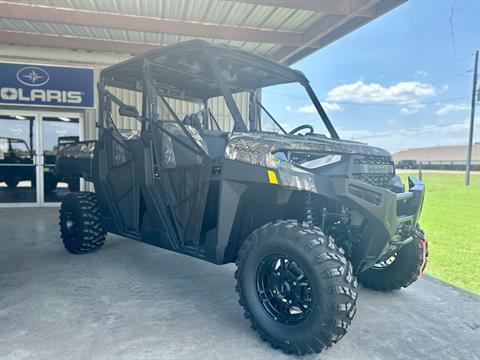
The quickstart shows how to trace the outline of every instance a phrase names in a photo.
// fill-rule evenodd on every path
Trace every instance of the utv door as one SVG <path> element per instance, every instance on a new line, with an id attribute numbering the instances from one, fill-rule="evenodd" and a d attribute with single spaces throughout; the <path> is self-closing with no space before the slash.
<path id="1" fill-rule="evenodd" d="M 108 211 L 103 212 L 110 215 L 106 219 L 107 230 L 117 233 L 136 236 L 139 232 L 139 177 L 140 173 L 136 170 L 141 165 L 137 162 L 142 161 L 138 154 L 141 141 L 134 129 L 129 131 L 124 130 L 120 131 L 116 127 L 112 127 L 103 131 L 100 141 L 100 147 L 97 154 L 98 164 L 97 168 L 99 172 L 95 186 L 100 186 L 103 190 L 97 193 L 102 207 L 108 207 Z"/>
<path id="2" fill-rule="evenodd" d="M 101 103 L 103 105 L 100 138 L 95 151 L 94 176 L 95 188 L 104 220 L 104 225 L 107 231 L 131 237 L 140 238 L 140 189 L 142 178 L 144 159 L 142 155 L 144 147 L 140 131 L 131 128 L 132 118 L 139 123 L 141 119 L 136 108 L 125 104 L 108 91 L 104 91 Z M 114 114 L 118 124 L 130 124 L 127 129 L 118 128 L 113 119 Z"/>
<path id="3" fill-rule="evenodd" d="M 184 247 L 198 250 L 204 212 L 212 166 L 207 154 L 207 150 L 199 131 L 188 125 L 182 127 L 176 121 L 158 121 L 152 127 L 153 183 L 150 187 L 150 194 L 153 195 L 155 204 L 147 204 L 146 226 L 158 234 L 158 225 L 161 217 L 167 219 L 167 227 L 170 234 L 170 244 L 163 243 L 162 246 L 171 248 Z M 154 214 L 160 211 L 164 214 Z"/>

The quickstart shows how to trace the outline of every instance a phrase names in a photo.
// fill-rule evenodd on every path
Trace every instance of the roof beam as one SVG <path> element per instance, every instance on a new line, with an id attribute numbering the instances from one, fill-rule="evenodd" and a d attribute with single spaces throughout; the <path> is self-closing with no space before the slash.
<path id="1" fill-rule="evenodd" d="M 345 16 L 351 14 L 358 6 L 359 0 L 235 0 L 256 5 L 260 5 L 301 10 L 306 10 L 319 13 L 339 15 Z M 374 9 L 367 9 L 356 16 L 370 17 L 374 17 L 375 13 Z"/>
<path id="2" fill-rule="evenodd" d="M 8 31 L 0 31 L 0 43 L 4 44 L 61 48 L 67 49 L 95 51 L 110 52 L 130 54 L 137 54 L 163 46 L 160 44 L 154 44 L 127 42 L 77 37 L 50 35 L 43 34 Z"/>
<path id="3" fill-rule="evenodd" d="M 282 63 L 291 64 L 296 55 L 302 52 L 306 49 L 319 43 L 322 39 L 351 21 L 358 19 L 358 14 L 362 13 L 367 10 L 373 8 L 381 0 L 372 0 L 362 1 L 356 0 L 356 9 L 351 12 L 347 15 L 339 19 L 322 19 L 303 34 L 302 39 L 303 37 L 302 45 L 297 47 L 286 46 L 282 47 L 273 53 L 271 57 Z M 363 22 L 371 20 L 364 18 Z"/>
<path id="4" fill-rule="evenodd" d="M 145 32 L 170 34 L 206 38 L 263 43 L 269 43 L 294 46 L 299 46 L 302 42 L 301 34 L 296 32 L 271 30 L 247 27 L 243 27 L 185 21 L 111 13 L 64 8 L 0 1 L 0 18 L 33 21 L 48 23 L 56 23 L 70 25 L 87 26 Z"/>

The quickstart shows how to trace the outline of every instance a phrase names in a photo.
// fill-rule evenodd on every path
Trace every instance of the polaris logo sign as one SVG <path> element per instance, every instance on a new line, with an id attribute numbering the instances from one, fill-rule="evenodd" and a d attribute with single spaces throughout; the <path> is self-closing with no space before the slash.
<path id="1" fill-rule="evenodd" d="M 16 76 L 19 82 L 25 85 L 30 86 L 41 86 L 47 84 L 50 78 L 49 75 L 46 71 L 41 68 L 37 67 L 24 67 L 18 71 Z"/>
<path id="2" fill-rule="evenodd" d="M 9 105 L 25 105 L 38 106 L 61 107 L 92 108 L 94 105 L 94 73 L 93 69 L 87 68 L 82 68 L 58 66 L 36 65 L 12 63 L 4 63 L 0 62 L 0 104 Z"/>

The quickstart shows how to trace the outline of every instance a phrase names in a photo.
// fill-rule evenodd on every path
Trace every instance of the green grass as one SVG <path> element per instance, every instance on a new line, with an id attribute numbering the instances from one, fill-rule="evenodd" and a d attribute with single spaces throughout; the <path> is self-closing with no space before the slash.
<path id="1" fill-rule="evenodd" d="M 425 231 L 429 246 L 429 253 L 428 264 L 426 272 L 431 275 L 442 280 L 480 295 L 480 175 L 476 174 L 471 176 L 471 183 L 468 189 L 464 184 L 464 173 L 423 173 L 423 180 L 426 185 L 426 192 L 423 210 L 420 221 L 422 227 Z M 417 176 L 419 173 L 404 174 L 400 175 L 405 182 L 407 175 Z"/>

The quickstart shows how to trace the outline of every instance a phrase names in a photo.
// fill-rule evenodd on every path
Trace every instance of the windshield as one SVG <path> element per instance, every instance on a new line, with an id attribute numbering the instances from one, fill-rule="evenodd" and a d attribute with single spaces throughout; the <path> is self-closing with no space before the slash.
<path id="1" fill-rule="evenodd" d="M 140 121 L 147 119 L 153 121 L 176 122 L 192 126 L 198 130 L 206 129 L 227 132 L 267 131 L 281 133 L 312 133 L 339 138 L 305 77 L 299 72 L 261 57 L 240 51 L 219 47 L 202 42 L 188 42 L 183 45 L 159 50 L 148 55 L 150 62 L 147 68 L 144 68 L 145 57 L 137 57 L 106 69 L 102 71 L 102 80 L 105 87 L 119 87 L 129 91 L 142 92 L 147 102 L 155 106 L 143 107 L 141 115 L 138 107 L 124 106 L 118 98 L 111 98 L 122 110 L 120 116 L 133 117 Z M 144 77 L 145 87 L 140 90 L 137 79 Z"/>
<path id="2" fill-rule="evenodd" d="M 272 86 L 262 89 L 261 98 L 261 104 L 262 104 L 260 116 L 261 126 L 261 131 L 270 131 L 283 134 L 282 127 L 287 133 L 302 125 L 309 125 L 313 127 L 315 133 L 330 136 L 329 132 L 321 118 L 315 106 L 309 96 L 305 88 L 300 83 L 291 83 Z M 302 133 L 309 132 L 309 129 L 300 131 Z"/>
<path id="3" fill-rule="evenodd" d="M 247 131 L 274 132 L 280 134 L 288 134 L 300 126 L 308 126 L 294 133 L 306 134 L 313 130 L 317 134 L 330 137 L 330 134 L 307 91 L 300 83 L 290 83 L 266 87 L 255 93 L 244 91 L 232 94 L 234 102 L 237 107 Z M 210 98 L 205 102 L 174 99 L 164 96 L 165 101 L 171 106 L 167 108 L 159 95 L 157 100 L 159 120 L 173 122 L 177 116 L 185 125 L 189 125 L 199 128 L 229 132 L 233 131 L 235 120 L 223 95 Z"/>
<path id="4" fill-rule="evenodd" d="M 167 106 L 173 108 L 163 112 L 149 107 L 142 117 L 152 119 L 157 116 L 158 120 L 171 121 L 172 112 L 176 112 L 175 121 L 182 122 L 201 129 L 219 130 L 227 132 L 270 131 L 283 133 L 290 132 L 303 125 L 305 131 L 338 137 L 336 132 L 303 74 L 295 70 L 262 57 L 233 48 L 193 40 L 178 45 L 159 49 L 142 56 L 138 56 L 103 70 L 101 75 L 104 86 L 118 87 L 131 91 L 143 92 L 147 102 L 154 101 L 155 97 L 171 98 L 172 103 Z M 134 110 L 123 106 L 123 113 L 127 114 Z M 139 87 L 140 78 L 144 79 L 144 90 Z M 144 65 L 148 58 L 148 67 Z M 140 120 L 140 116 L 133 116 Z"/>

